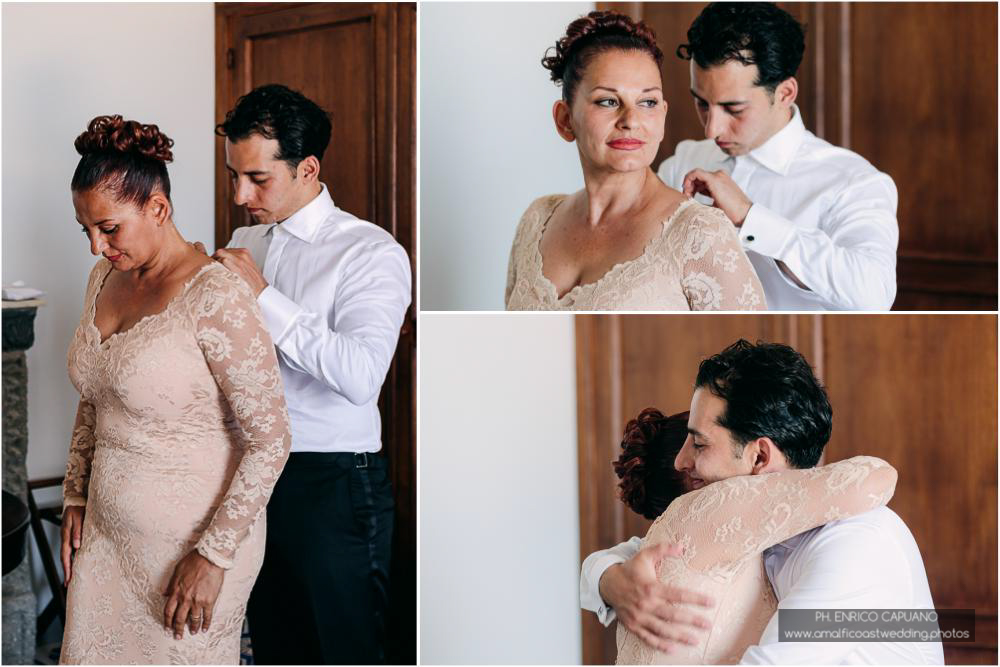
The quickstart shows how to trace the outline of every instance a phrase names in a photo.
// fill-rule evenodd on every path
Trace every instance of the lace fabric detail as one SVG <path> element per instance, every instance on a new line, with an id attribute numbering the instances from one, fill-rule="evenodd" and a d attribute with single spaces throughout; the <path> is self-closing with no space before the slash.
<path id="1" fill-rule="evenodd" d="M 766 306 L 762 287 L 740 243 L 734 227 L 721 211 L 701 204 L 692 199 L 685 200 L 663 224 L 662 232 L 652 239 L 638 258 L 617 264 L 596 282 L 576 286 L 560 298 L 555 287 L 544 275 L 540 245 L 546 224 L 565 195 L 551 195 L 535 200 L 523 215 L 514 238 L 508 264 L 505 304 L 508 310 L 646 310 L 669 311 L 704 310 L 764 310 Z"/>
<path id="2" fill-rule="evenodd" d="M 817 468 L 731 477 L 678 497 L 652 524 L 643 541 L 643 547 L 667 542 L 683 546 L 683 555 L 664 559 L 657 573 L 660 580 L 674 586 L 707 593 L 715 599 L 716 607 L 707 613 L 713 629 L 696 644 L 668 655 L 651 648 L 619 623 L 617 630 L 619 664 L 736 664 L 749 646 L 755 645 L 778 605 L 763 568 L 762 553 L 767 549 L 791 537 L 834 520 L 852 517 L 887 504 L 895 491 L 896 470 L 879 458 L 861 456 Z"/>
<path id="3" fill-rule="evenodd" d="M 61 661 L 75 663 L 238 663 L 240 634 L 247 598 L 263 559 L 266 502 L 287 458 L 291 438 L 276 355 L 252 292 L 239 278 L 217 263 L 210 263 L 197 272 L 161 312 L 143 318 L 135 325 L 102 341 L 93 320 L 97 296 L 112 266 L 103 259 L 90 275 L 83 315 L 68 354 L 70 377 L 81 395 L 64 482 L 64 504 L 86 506 L 81 549 L 77 552 L 67 598 L 67 621 Z M 176 640 L 162 626 L 165 589 L 176 563 L 193 549 L 227 570 L 210 631 Z"/>

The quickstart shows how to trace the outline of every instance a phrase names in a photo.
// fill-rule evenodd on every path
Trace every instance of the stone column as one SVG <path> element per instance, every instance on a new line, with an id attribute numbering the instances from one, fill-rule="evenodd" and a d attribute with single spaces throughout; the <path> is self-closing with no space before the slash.
<path id="1" fill-rule="evenodd" d="M 16 302 L 3 301 L 2 342 L 2 373 L 3 449 L 2 488 L 27 502 L 27 475 L 26 471 L 27 435 L 27 372 L 25 352 L 34 343 L 34 319 L 41 300 Z M 2 577 L 2 664 L 30 665 L 34 663 L 37 614 L 37 601 L 31 585 L 29 557 L 26 556 L 20 567 Z"/>

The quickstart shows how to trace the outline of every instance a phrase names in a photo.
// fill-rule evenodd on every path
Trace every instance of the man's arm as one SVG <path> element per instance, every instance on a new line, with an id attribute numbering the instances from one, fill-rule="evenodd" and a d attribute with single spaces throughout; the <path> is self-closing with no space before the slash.
<path id="1" fill-rule="evenodd" d="M 385 242 L 377 250 L 360 253 L 344 271 L 337 287 L 332 327 L 326 313 L 310 313 L 270 285 L 259 294 L 258 301 L 273 339 L 289 366 L 314 377 L 356 405 L 363 405 L 377 396 L 393 356 L 406 310 L 410 303 L 410 266 L 404 250 L 398 244 Z"/>
<path id="2" fill-rule="evenodd" d="M 606 626 L 617 617 L 624 626 L 652 648 L 668 652 L 679 644 L 696 644 L 695 632 L 711 628 L 708 620 L 686 608 L 676 605 L 683 604 L 711 607 L 714 603 L 707 595 L 674 587 L 659 581 L 655 567 L 664 557 L 681 555 L 681 549 L 675 545 L 663 544 L 641 549 L 641 538 L 635 537 L 610 549 L 593 553 L 585 560 L 581 570 L 581 607 L 596 613 L 600 621 Z"/>
<path id="3" fill-rule="evenodd" d="M 606 604 L 600 593 L 600 581 L 606 570 L 612 566 L 623 563 L 634 557 L 641 547 L 641 538 L 634 536 L 627 541 L 619 544 L 612 548 L 592 553 L 584 561 L 581 568 L 580 587 L 580 601 L 582 609 L 595 613 L 602 624 L 607 627 L 615 620 L 616 616 L 614 609 Z"/>
<path id="4" fill-rule="evenodd" d="M 822 219 L 820 228 L 803 229 L 781 215 L 758 204 L 752 204 L 740 229 L 740 236 L 745 248 L 775 259 L 784 265 L 783 273 L 800 289 L 804 286 L 835 308 L 850 310 L 888 310 L 894 301 L 896 292 L 896 253 L 898 244 L 897 193 L 893 182 L 887 175 L 876 172 L 855 179 L 838 196 Z"/>
<path id="5" fill-rule="evenodd" d="M 792 588 L 779 602 L 778 609 L 876 609 L 909 608 L 913 606 L 908 562 L 897 541 L 873 523 L 845 522 L 825 529 L 808 545 L 809 557 L 797 565 L 800 570 Z M 741 660 L 741 664 L 761 665 L 808 664 L 845 664 L 850 655 L 865 646 L 858 642 L 779 642 L 778 612 L 774 613 L 757 646 L 748 647 Z"/>

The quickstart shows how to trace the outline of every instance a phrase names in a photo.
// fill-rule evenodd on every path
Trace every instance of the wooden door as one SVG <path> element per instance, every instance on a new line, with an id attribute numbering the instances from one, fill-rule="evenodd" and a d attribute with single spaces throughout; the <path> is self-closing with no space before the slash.
<path id="1" fill-rule="evenodd" d="M 897 214 L 900 229 L 895 310 L 995 310 L 997 306 L 997 3 L 937 3 L 777 3 L 806 24 L 806 52 L 797 76 L 800 86 L 798 102 L 806 127 L 829 142 L 857 152 L 894 179 L 900 197 Z M 687 41 L 686 32 L 704 3 L 600 3 L 598 7 L 623 11 L 652 25 L 665 56 L 662 69 L 665 96 L 670 105 L 665 138 L 654 165 L 673 154 L 679 140 L 704 137 L 689 91 L 689 63 L 675 56 L 676 46 Z"/>
<path id="2" fill-rule="evenodd" d="M 890 505 L 908 524 L 920 548 L 937 608 L 977 609 L 976 643 L 946 645 L 946 661 L 970 664 L 997 664 L 997 320 L 995 316 L 866 315 L 612 316 L 576 317 L 581 561 L 591 552 L 646 532 L 650 523 L 627 509 L 615 496 L 617 480 L 609 464 L 617 457 L 624 424 L 647 406 L 673 413 L 688 408 L 698 362 L 740 338 L 787 343 L 804 354 L 826 386 L 834 409 L 834 431 L 823 458 L 832 462 L 860 454 L 880 455 L 900 471 L 897 492 Z M 590 612 L 583 612 L 583 653 L 585 664 L 612 664 L 616 653 L 613 628 L 604 630 Z"/>
<path id="3" fill-rule="evenodd" d="M 332 113 L 332 139 L 321 164 L 321 177 L 339 207 L 392 233 L 409 255 L 415 284 L 415 144 L 415 42 L 416 7 L 414 3 L 226 3 L 216 5 L 216 119 L 220 122 L 239 97 L 260 84 L 281 83 L 299 91 Z M 415 401 L 416 326 L 415 305 L 406 314 L 396 354 L 380 396 L 384 453 L 388 458 L 396 502 L 396 526 L 394 531 L 389 662 L 412 665 L 416 659 L 416 490 Z M 216 246 L 225 246 L 236 227 L 251 224 L 245 212 L 233 204 L 231 188 L 225 168 L 224 141 L 219 138 L 216 153 Z"/>

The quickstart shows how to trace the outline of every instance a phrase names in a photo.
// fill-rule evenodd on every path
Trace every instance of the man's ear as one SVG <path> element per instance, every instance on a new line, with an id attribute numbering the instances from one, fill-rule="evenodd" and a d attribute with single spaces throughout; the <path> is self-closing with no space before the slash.
<path id="1" fill-rule="evenodd" d="M 783 455 L 772 440 L 767 437 L 762 437 L 747 443 L 747 447 L 753 447 L 752 452 L 753 458 L 751 462 L 752 468 L 751 474 L 759 474 L 781 470 L 788 467 Z"/>
<path id="2" fill-rule="evenodd" d="M 302 178 L 304 183 L 311 183 L 319 179 L 320 161 L 314 156 L 310 155 L 301 161 L 296 169 L 298 178 Z"/>
<path id="3" fill-rule="evenodd" d="M 784 108 L 790 108 L 797 98 L 798 88 L 797 80 L 792 76 L 777 85 L 774 95 L 775 102 Z"/>

